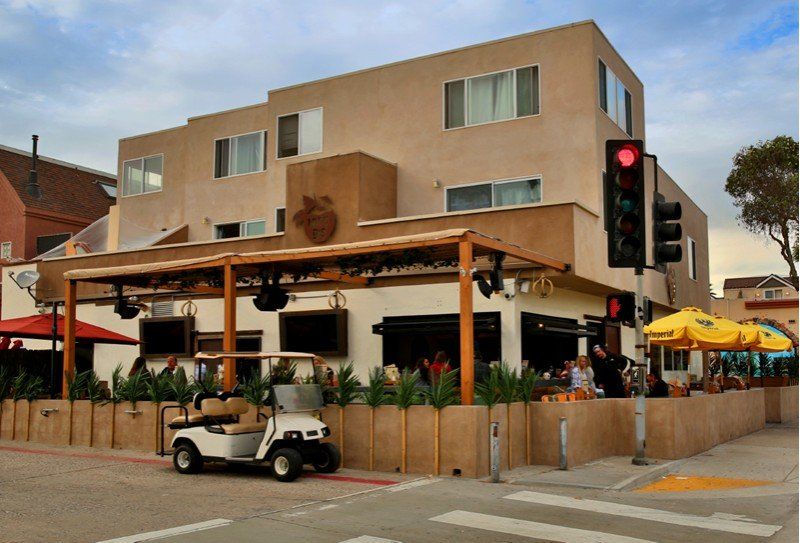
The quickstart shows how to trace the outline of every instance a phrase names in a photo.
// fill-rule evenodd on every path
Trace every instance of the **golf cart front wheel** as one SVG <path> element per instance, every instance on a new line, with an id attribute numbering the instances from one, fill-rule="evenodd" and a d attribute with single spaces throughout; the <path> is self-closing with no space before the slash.
<path id="1" fill-rule="evenodd" d="M 316 471 L 322 473 L 332 473 L 338 470 L 341 464 L 341 454 L 339 450 L 334 444 L 325 442 L 321 444 L 313 462 L 313 465 Z"/>
<path id="2" fill-rule="evenodd" d="M 278 449 L 272 456 L 271 461 L 271 468 L 273 475 L 278 481 L 285 482 L 290 482 L 296 479 L 302 473 L 303 465 L 302 455 L 297 450 L 289 448 Z"/>
<path id="3" fill-rule="evenodd" d="M 203 459 L 196 447 L 191 444 L 185 443 L 178 446 L 175 450 L 173 456 L 173 463 L 175 470 L 182 474 L 194 474 L 202 471 L 203 465 Z"/>

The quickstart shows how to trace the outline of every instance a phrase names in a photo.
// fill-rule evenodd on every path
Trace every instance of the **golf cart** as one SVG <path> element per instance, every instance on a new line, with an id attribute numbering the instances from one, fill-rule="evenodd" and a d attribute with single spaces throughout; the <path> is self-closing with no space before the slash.
<path id="1" fill-rule="evenodd" d="M 167 406 L 161 410 L 162 432 L 162 456 L 170 452 L 163 449 L 164 412 L 168 409 L 179 409 L 183 413 L 170 421 L 168 427 L 178 430 L 172 440 L 173 467 L 181 474 L 199 473 L 205 462 L 225 462 L 229 464 L 252 464 L 269 462 L 275 479 L 284 482 L 292 481 L 302 474 L 304 464 L 311 464 L 317 472 L 332 473 L 339 468 L 341 460 L 340 452 L 334 444 L 319 441 L 330 434 L 328 427 L 313 414 L 324 406 L 320 386 L 316 384 L 291 385 L 271 385 L 268 396 L 272 414 L 259 413 L 257 422 L 245 423 L 239 421 L 239 416 L 248 412 L 250 407 L 244 398 L 233 393 L 211 394 L 197 393 L 194 398 L 194 406 L 201 413 L 190 415 L 186 406 Z M 287 352 L 263 353 L 200 353 L 194 357 L 200 361 L 228 358 L 268 360 L 268 370 L 272 376 L 272 359 L 314 359 L 314 354 Z"/>

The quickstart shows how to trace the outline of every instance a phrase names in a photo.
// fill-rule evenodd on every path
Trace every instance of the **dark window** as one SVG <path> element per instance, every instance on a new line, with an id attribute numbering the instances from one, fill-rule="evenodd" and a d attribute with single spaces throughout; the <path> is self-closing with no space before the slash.
<path id="1" fill-rule="evenodd" d="M 538 67 L 529 67 L 518 69 L 516 74 L 517 96 L 517 117 L 539 114 L 539 98 L 538 93 L 539 89 L 538 78 Z"/>
<path id="2" fill-rule="evenodd" d="M 36 245 L 37 255 L 40 255 L 60 245 L 68 240 L 72 237 L 72 233 L 61 233 L 51 235 L 37 236 Z"/>
<path id="3" fill-rule="evenodd" d="M 278 118 L 278 158 L 282 158 L 297 155 L 299 147 L 299 114 L 294 114 Z"/>
<path id="4" fill-rule="evenodd" d="M 465 87 L 464 80 L 452 81 L 446 84 L 446 128 L 462 127 L 465 123 L 465 95 L 464 97 Z"/>
<path id="5" fill-rule="evenodd" d="M 229 175 L 229 159 L 230 139 L 223 139 L 221 140 L 217 140 L 215 144 L 215 168 L 214 177 L 219 178 L 224 177 Z"/>
<path id="6" fill-rule="evenodd" d="M 285 218 L 286 208 L 277 208 L 276 211 L 275 222 L 276 220 L 275 229 L 276 233 L 283 232 L 285 231 Z"/>
<path id="7" fill-rule="evenodd" d="M 627 134 L 632 137 L 633 136 L 632 121 L 632 107 L 631 94 L 625 89 L 625 106 L 626 112 L 625 116 L 626 120 L 626 127 L 625 129 Z"/>
<path id="8" fill-rule="evenodd" d="M 139 320 L 140 330 L 140 351 L 143 356 L 164 357 L 171 355 L 179 357 L 193 357 L 191 339 L 194 328 L 194 317 L 157 317 Z"/>
<path id="9" fill-rule="evenodd" d="M 228 224 L 215 225 L 215 239 L 220 239 L 237 238 L 241 236 L 241 223 L 230 223 Z"/>
<path id="10" fill-rule="evenodd" d="M 483 184 L 449 188 L 446 190 L 447 201 L 447 211 L 459 211 L 492 207 L 492 183 L 487 183 Z"/>
<path id="11" fill-rule="evenodd" d="M 280 342 L 282 350 L 289 351 L 309 352 L 323 356 L 347 356 L 347 309 L 280 313 Z"/>
<path id="12" fill-rule="evenodd" d="M 607 81 L 606 66 L 602 61 L 598 61 L 599 69 L 599 91 L 600 107 L 603 111 L 608 112 Z"/>

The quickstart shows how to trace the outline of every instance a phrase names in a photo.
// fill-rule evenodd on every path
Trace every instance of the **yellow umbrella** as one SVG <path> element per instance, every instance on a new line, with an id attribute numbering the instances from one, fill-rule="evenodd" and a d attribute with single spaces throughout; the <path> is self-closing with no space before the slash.
<path id="1" fill-rule="evenodd" d="M 786 336 L 780 335 L 752 321 L 746 321 L 740 325 L 749 332 L 755 334 L 757 338 L 756 342 L 748 347 L 748 350 L 758 352 L 779 352 L 788 351 L 793 348 L 792 340 Z"/>
<path id="2" fill-rule="evenodd" d="M 713 317 L 694 307 L 686 307 L 680 311 L 652 322 L 644 328 L 644 333 L 648 335 L 651 344 L 667 346 L 672 348 L 707 351 L 712 350 L 744 350 L 759 340 L 756 332 L 746 329 L 737 323 L 722 317 Z"/>

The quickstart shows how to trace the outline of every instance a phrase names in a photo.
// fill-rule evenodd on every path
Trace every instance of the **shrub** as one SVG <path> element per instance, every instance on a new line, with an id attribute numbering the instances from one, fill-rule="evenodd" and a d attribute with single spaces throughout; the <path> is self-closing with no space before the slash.
<path id="1" fill-rule="evenodd" d="M 493 366 L 489 374 L 483 383 L 475 383 L 475 392 L 482 404 L 486 405 L 490 409 L 500 402 L 500 366 Z"/>
<path id="2" fill-rule="evenodd" d="M 297 364 L 289 359 L 281 359 L 273 366 L 272 375 L 272 380 L 275 385 L 288 384 L 293 384 L 296 376 Z"/>
<path id="3" fill-rule="evenodd" d="M 25 398 L 26 390 L 27 388 L 28 376 L 25 370 L 20 370 L 18 374 L 14 378 L 11 385 L 12 389 L 11 396 L 14 402 L 18 401 Z"/>
<path id="4" fill-rule="evenodd" d="M 12 386 L 12 382 L 11 373 L 7 366 L 0 366 L 0 402 L 8 397 L 11 391 Z"/>
<path id="5" fill-rule="evenodd" d="M 199 379 L 193 377 L 193 388 L 195 393 L 206 393 L 215 394 L 217 391 L 219 383 L 215 376 L 212 372 L 207 372 Z"/>
<path id="6" fill-rule="evenodd" d="M 244 381 L 241 387 L 242 394 L 247 403 L 258 408 L 264 405 L 268 397 L 271 385 L 270 381 L 271 379 L 269 375 L 264 375 L 262 378 L 252 373 L 249 378 Z"/>
<path id="7" fill-rule="evenodd" d="M 114 390 L 112 395 L 119 399 L 113 403 L 118 403 L 124 401 L 130 402 L 134 410 L 137 402 L 149 399 L 148 389 L 149 373 L 145 372 L 138 372 L 125 379 L 118 375 L 117 378 L 117 385 Z"/>
<path id="8" fill-rule="evenodd" d="M 439 378 L 435 383 L 431 385 L 430 389 L 424 393 L 429 402 L 437 411 L 447 406 L 459 403 L 459 397 L 456 385 L 456 377 L 458 373 L 458 369 L 447 372 L 442 372 Z"/>
<path id="9" fill-rule="evenodd" d="M 41 376 L 34 376 L 32 375 L 27 378 L 24 391 L 24 397 L 29 403 L 35 400 L 45 392 L 44 382 Z"/>
<path id="10" fill-rule="evenodd" d="M 346 364 L 340 364 L 338 374 L 337 372 L 338 383 L 334 388 L 336 395 L 335 401 L 340 407 L 344 407 L 358 397 L 356 390 L 360 383 L 354 373 L 353 362 Z"/>
<path id="11" fill-rule="evenodd" d="M 149 371 L 150 378 L 145 382 L 146 390 L 151 402 L 158 404 L 172 399 L 172 390 L 170 383 L 172 380 L 172 375 L 168 374 L 156 374 L 153 369 Z"/>
<path id="12" fill-rule="evenodd" d="M 66 399 L 71 403 L 82 398 L 86 388 L 86 384 L 85 382 L 86 376 L 84 372 L 76 374 L 73 372 L 65 372 L 65 376 L 67 383 L 67 392 Z"/>
<path id="13" fill-rule="evenodd" d="M 88 370 L 79 375 L 84 375 L 84 380 L 87 399 L 92 403 L 98 403 L 104 400 L 104 392 L 97 374 L 92 370 Z"/>
<path id="14" fill-rule="evenodd" d="M 497 391 L 500 402 L 505 403 L 512 403 L 518 399 L 519 387 L 519 377 L 514 369 L 504 362 L 497 367 L 498 381 Z"/>
<path id="15" fill-rule="evenodd" d="M 528 368 L 522 372 L 522 374 L 518 382 L 518 391 L 517 395 L 521 401 L 527 404 L 531 402 L 532 395 L 536 386 L 537 382 L 541 375 L 531 368 Z"/>
<path id="16" fill-rule="evenodd" d="M 169 383 L 172 399 L 182 406 L 188 404 L 192 399 L 194 392 L 194 386 L 189 381 L 183 367 L 178 367 L 175 371 Z"/>
<path id="17" fill-rule="evenodd" d="M 417 388 L 417 384 L 419 380 L 419 371 L 409 372 L 409 369 L 404 369 L 401 374 L 392 397 L 392 401 L 399 409 L 403 410 L 414 404 L 419 403 L 420 393 Z"/>
<path id="18" fill-rule="evenodd" d="M 387 403 L 389 399 L 385 391 L 385 373 L 382 366 L 376 366 L 370 370 L 367 390 L 361 394 L 363 400 L 365 404 L 373 408 Z"/>

